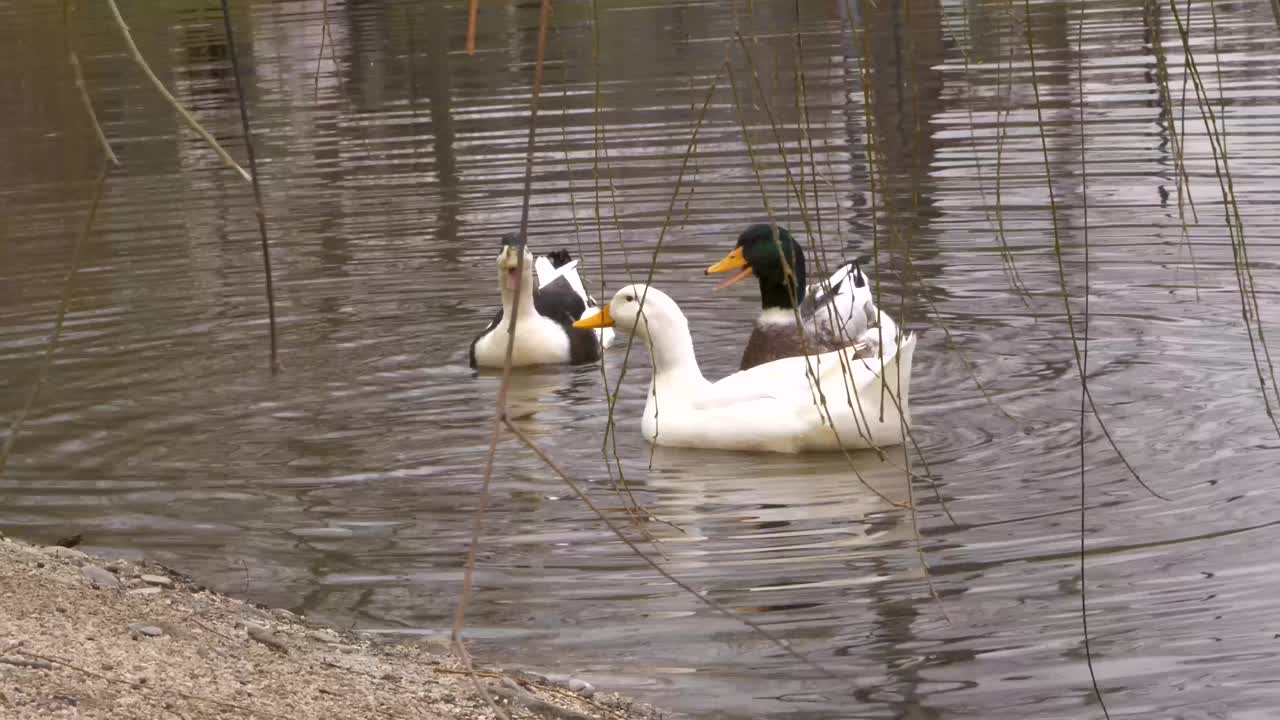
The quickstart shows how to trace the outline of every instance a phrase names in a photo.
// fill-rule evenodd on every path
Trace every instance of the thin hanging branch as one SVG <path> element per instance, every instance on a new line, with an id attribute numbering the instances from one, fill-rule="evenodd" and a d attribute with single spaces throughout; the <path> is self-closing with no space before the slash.
<path id="1" fill-rule="evenodd" d="M 270 367 L 273 374 L 279 372 L 277 333 L 273 278 L 265 216 L 249 116 L 247 109 L 243 82 L 240 70 L 228 0 L 221 0 L 228 50 L 234 75 L 246 150 L 251 172 L 251 182 L 255 204 L 255 212 L 260 235 L 269 323 L 270 349 Z"/>
<path id="2" fill-rule="evenodd" d="M 504 418 L 504 422 L 509 431 L 514 435 L 555 473 L 570 489 L 609 529 L 619 539 L 651 568 L 665 579 L 679 587 L 720 614 L 745 625 L 789 656 L 831 679 L 844 679 L 838 674 L 819 663 L 799 653 L 786 641 L 772 634 L 760 624 L 749 619 L 702 593 L 670 573 L 650 557 L 599 509 L 582 489 L 580 483 L 574 480 L 522 431 Z"/>
<path id="3" fill-rule="evenodd" d="M 106 0 L 111 12 L 124 40 L 130 56 L 160 95 L 164 97 L 191 129 L 199 135 L 222 160 L 230 168 L 234 170 L 246 181 L 251 181 L 251 175 L 238 164 L 230 155 L 179 102 L 168 90 L 151 69 L 135 43 L 130 30 L 120 12 L 115 0 Z"/>
<path id="4" fill-rule="evenodd" d="M 1241 303 L 1241 311 L 1257 375 L 1265 411 L 1276 433 L 1280 436 L 1280 423 L 1267 391 L 1268 376 L 1276 402 L 1280 405 L 1280 390 L 1270 352 L 1266 342 L 1251 264 L 1249 260 L 1244 221 L 1234 189 L 1234 181 L 1230 168 L 1226 145 L 1225 115 L 1221 118 L 1215 113 L 1192 49 L 1188 26 L 1183 21 L 1175 0 L 1170 0 L 1170 7 L 1182 42 L 1186 71 L 1190 74 L 1211 150 L 1225 213 L 1225 219 L 1232 245 L 1234 266 Z"/>
<path id="5" fill-rule="evenodd" d="M 1032 8 L 1030 0 L 1024 0 L 1025 18 L 1025 38 L 1028 55 L 1028 62 L 1035 106 L 1041 154 L 1044 168 L 1053 240 L 1053 250 L 1057 265 L 1058 277 L 1072 348 L 1072 356 L 1089 406 L 1100 429 L 1123 466 L 1139 485 L 1154 497 L 1164 500 L 1169 499 L 1157 492 L 1144 481 L 1120 449 L 1104 422 L 1085 380 L 1079 341 L 1067 286 L 1058 208 L 1051 169 L 1037 68 L 1032 20 Z"/>
<path id="6" fill-rule="evenodd" d="M 320 72 L 327 40 L 330 33 L 329 28 L 328 0 L 323 0 L 321 10 L 322 14 L 321 37 L 319 52 L 317 56 L 315 73 L 314 74 L 314 95 L 317 102 L 319 101 Z M 336 68 L 334 73 L 337 74 Z"/>
<path id="7" fill-rule="evenodd" d="M 21 428 L 46 385 L 70 303 L 76 277 L 83 260 L 83 255 L 101 200 L 107 177 L 112 167 L 119 165 L 119 161 L 109 144 L 93 109 L 83 77 L 70 25 L 73 9 L 69 0 L 63 0 L 63 23 L 69 61 L 80 97 L 103 153 L 102 165 L 94 183 L 89 210 L 84 223 L 74 242 L 67 272 L 65 276 L 61 298 L 45 353 L 45 357 L 24 403 L 12 422 L 0 448 L 0 476 L 4 472 Z"/>
<path id="8" fill-rule="evenodd" d="M 525 169 L 520 226 L 520 238 L 526 238 L 531 201 L 531 191 L 538 112 L 538 101 L 542 86 L 544 62 L 547 39 L 547 32 L 550 20 L 551 8 L 551 0 L 542 0 L 540 16 L 536 56 L 534 84 L 531 101 L 530 123 L 527 142 Z M 514 322 L 513 324 L 512 337 L 514 337 Z M 474 8 L 478 0 L 473 0 Z"/>
<path id="9" fill-rule="evenodd" d="M 82 103 L 103 153 L 112 165 L 119 166 L 120 162 L 110 145 L 100 124 L 88 93 L 71 26 L 71 17 L 74 11 L 71 0 L 63 0 L 63 18 L 64 34 L 67 45 L 68 61 L 72 69 L 75 84 Z"/>
<path id="10" fill-rule="evenodd" d="M 472 531 L 464 567 L 463 586 L 460 592 L 451 631 L 451 640 L 454 651 L 467 670 L 477 689 L 495 713 L 502 717 L 507 717 L 480 682 L 462 639 L 466 610 L 474 584 L 474 572 L 488 506 L 496 449 L 506 417 L 507 399 L 510 387 L 514 342 L 521 300 L 521 289 L 518 284 L 524 281 L 525 253 L 522 246 L 517 263 L 518 283 L 513 301 L 501 381 L 496 398 L 493 426 L 484 471 L 479 504 L 473 516 Z M 546 45 L 546 38 L 551 9 L 551 0 L 542 0 L 536 56 L 534 85 L 531 95 L 529 128 L 519 237 L 522 241 L 527 238 L 527 234 L 538 110 Z"/>
<path id="11" fill-rule="evenodd" d="M 75 281 L 83 259 L 84 249 L 91 232 L 111 165 L 110 159 L 104 156 L 101 168 L 95 180 L 90 206 L 83 225 L 75 241 L 68 270 L 64 278 L 62 297 L 55 318 L 53 328 L 46 347 L 44 360 L 23 406 L 16 415 L 0 448 L 0 475 L 2 475 L 22 425 L 25 421 L 47 382 L 70 303 Z"/>
<path id="12" fill-rule="evenodd" d="M 1086 481 L 1086 434 L 1089 332 L 1090 316 L 1090 273 L 1087 141 L 1087 124 L 1083 61 L 1085 4 L 1082 0 L 1077 28 L 1076 71 L 1077 97 L 1080 128 L 1080 161 L 1083 261 L 1083 321 L 1082 325 L 1080 381 L 1079 450 L 1080 531 L 1079 538 L 1080 606 L 1083 643 L 1086 662 L 1093 690 L 1106 720 L 1111 720 L 1094 665 L 1087 614 L 1086 539 L 1087 486 Z"/>

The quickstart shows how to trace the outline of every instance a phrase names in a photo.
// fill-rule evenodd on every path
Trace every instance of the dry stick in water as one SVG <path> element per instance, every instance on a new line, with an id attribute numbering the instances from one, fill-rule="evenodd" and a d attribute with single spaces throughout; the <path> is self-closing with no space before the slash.
<path id="1" fill-rule="evenodd" d="M 476 48 L 476 38 L 479 0 L 470 0 L 468 16 L 468 23 L 466 39 L 466 53 L 469 55 L 474 55 Z"/>
<path id="2" fill-rule="evenodd" d="M 350 103 L 337 52 L 337 44 L 333 37 L 332 30 L 332 25 L 329 19 L 329 0 L 323 0 L 322 7 L 321 43 L 317 57 L 314 75 L 314 100 L 319 103 L 319 88 L 321 67 L 327 45 L 329 52 L 329 60 L 333 69 L 332 76 L 338 85 L 340 97 L 347 98 L 348 111 L 353 115 L 358 114 L 351 110 Z M 369 142 L 367 130 L 363 130 L 365 126 L 361 125 L 362 131 L 359 135 L 367 155 L 371 156 L 374 154 Z"/>
<path id="3" fill-rule="evenodd" d="M 270 349 L 270 367 L 273 374 L 277 373 L 280 369 L 277 338 L 275 304 L 272 271 L 264 208 L 257 169 L 252 135 L 234 37 L 234 33 L 228 0 L 221 0 L 228 48 L 235 81 L 247 155 L 251 172 L 251 181 L 255 205 L 255 212 L 260 235 L 269 323 Z"/>
<path id="4" fill-rule="evenodd" d="M 1185 211 L 1188 206 L 1192 213 L 1192 221 L 1198 224 L 1198 215 L 1190 189 L 1191 181 L 1184 161 L 1185 155 L 1184 142 L 1180 135 L 1179 122 L 1174 115 L 1173 97 L 1170 89 L 1168 57 L 1163 42 L 1163 31 L 1159 16 L 1160 8 L 1158 0 L 1145 0 L 1144 15 L 1149 26 L 1150 44 L 1156 65 L 1154 74 L 1161 120 L 1164 124 L 1167 137 L 1172 147 L 1174 168 L 1173 172 L 1178 203 L 1181 234 L 1186 243 L 1194 274 L 1198 278 L 1198 273 L 1194 247 L 1190 237 Z M 1185 127 L 1185 98 L 1187 74 L 1184 71 L 1181 106 L 1183 111 L 1182 126 Z M 1198 283 L 1195 289 L 1198 300 L 1199 292 Z"/>
<path id="5" fill-rule="evenodd" d="M 1085 441 L 1087 400 L 1086 396 L 1088 359 L 1090 278 L 1089 273 L 1089 211 L 1087 187 L 1088 178 L 1087 163 L 1087 134 L 1083 64 L 1083 53 L 1085 2 L 1081 1 L 1077 30 L 1076 73 L 1077 79 L 1080 132 L 1081 201 L 1082 209 L 1082 240 L 1084 256 L 1083 278 L 1084 316 L 1081 361 L 1081 381 L 1079 431 L 1079 446 L 1080 476 L 1079 480 L 1080 502 L 1079 566 L 1081 587 L 1080 606 L 1083 642 L 1086 662 L 1093 690 L 1106 719 L 1111 720 L 1094 667 L 1087 616 L 1086 545 L 1086 445 Z"/>
<path id="6" fill-rule="evenodd" d="M 110 160 L 104 156 L 101 168 L 95 180 L 90 208 L 73 247 L 70 265 L 64 279 L 62 297 L 55 317 L 54 326 L 46 348 L 44 361 L 23 406 L 13 420 L 3 444 L 0 448 L 0 475 L 2 475 L 21 427 L 47 382 L 70 302 L 75 279 L 83 259 L 84 250 L 94 222 L 110 167 Z"/>
<path id="7" fill-rule="evenodd" d="M 165 98 L 191 129 L 199 135 L 223 161 L 228 167 L 234 169 L 245 181 L 250 181 L 251 177 L 178 101 L 167 89 L 151 69 L 134 41 L 130 30 L 120 12 L 115 0 L 106 0 L 127 47 L 131 57 L 158 92 Z"/>
<path id="8" fill-rule="evenodd" d="M 489 501 L 489 492 L 497 445 L 506 416 L 506 405 L 510 384 L 515 333 L 518 320 L 522 286 L 524 279 L 525 247 L 522 241 L 517 266 L 517 285 L 513 301 L 501 381 L 497 395 L 494 420 L 481 489 L 480 501 L 473 518 L 472 532 L 466 560 L 462 589 L 459 595 L 451 634 L 452 644 L 477 689 L 495 713 L 504 718 L 509 717 L 496 703 L 475 674 L 474 666 L 462 640 L 466 608 L 473 586 L 477 553 L 482 536 L 484 519 Z M 539 28 L 534 84 L 531 96 L 531 108 L 519 237 L 523 242 L 527 237 L 527 233 L 538 110 L 546 45 L 546 34 L 551 8 L 551 0 L 542 0 Z"/>
<path id="9" fill-rule="evenodd" d="M 577 483 L 525 434 L 504 417 L 503 421 L 510 432 L 514 435 L 568 485 L 571 490 L 613 533 L 651 568 L 665 579 L 679 587 L 724 616 L 747 626 L 791 657 L 832 679 L 844 679 L 833 671 L 797 652 L 785 641 L 773 635 L 757 623 L 735 613 L 724 605 L 699 592 L 664 569 L 646 554 L 631 540 L 594 504 Z"/>
<path id="10" fill-rule="evenodd" d="M 320 71 L 327 39 L 329 32 L 328 0 L 323 0 L 322 5 L 322 16 L 321 41 L 316 63 L 316 67 L 314 75 L 314 96 L 317 103 L 319 99 L 319 93 Z"/>
<path id="11" fill-rule="evenodd" d="M 119 160 L 110 145 L 98 120 L 88 93 L 70 24 L 73 11 L 71 0 L 63 0 L 63 25 L 68 54 L 68 61 L 72 69 L 75 83 L 83 106 L 93 128 L 101 149 L 112 165 L 119 166 Z"/>

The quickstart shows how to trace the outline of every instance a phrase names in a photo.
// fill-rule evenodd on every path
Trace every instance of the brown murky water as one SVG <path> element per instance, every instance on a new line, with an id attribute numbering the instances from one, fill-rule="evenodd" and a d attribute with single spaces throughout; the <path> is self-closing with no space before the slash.
<path id="1" fill-rule="evenodd" d="M 1084 659 L 1080 614 L 1080 462 L 1086 467 L 1089 617 L 1094 663 L 1114 716 L 1266 718 L 1277 701 L 1277 435 L 1267 416 L 1244 322 L 1214 161 L 1169 7 L 1093 0 L 1029 7 L 1047 146 L 1041 149 L 1023 3 L 800 3 L 776 2 L 598 3 L 556 3 L 532 199 L 532 243 L 574 250 L 603 297 L 649 265 L 705 89 L 717 83 L 655 275 L 690 315 L 704 371 L 715 377 L 733 370 L 756 307 L 750 288 L 716 294 L 700 270 L 724 253 L 742 225 L 766 217 L 739 120 L 740 106 L 774 213 L 800 228 L 769 112 L 831 256 L 879 252 L 886 300 L 919 335 L 911 403 L 924 459 L 958 524 L 918 482 L 922 544 L 948 618 L 931 598 L 914 546 L 911 519 L 858 484 L 843 459 L 659 450 L 652 458 L 638 431 L 645 369 L 623 391 L 619 456 L 640 501 L 686 531 L 656 526 L 670 571 L 848 679 L 828 681 L 662 580 L 613 537 L 535 458 L 504 442 L 468 630 L 480 653 L 576 674 L 702 718 L 1099 718 Z M 236 3 L 277 273 L 283 375 L 268 374 L 265 308 L 251 195 L 155 96 L 128 60 L 104 10 L 89 2 L 77 26 L 92 98 L 124 166 L 110 177 L 49 380 L 0 481 L 0 528 L 46 541 L 75 527 L 99 553 L 147 554 L 228 591 L 386 634 L 447 634 L 477 495 L 497 379 L 466 368 L 466 347 L 498 301 L 491 262 L 500 235 L 518 225 L 538 3 L 481 2 L 480 53 L 464 56 L 462 2 L 331 2 L 324 43 L 321 1 Z M 98 158 L 68 71 L 57 3 L 0 3 L 0 419 L 11 423 L 36 378 Z M 1194 2 L 1180 10 L 1229 152 L 1264 328 L 1275 327 L 1280 38 L 1267 2 Z M 241 158 L 243 142 L 217 2 L 121 3 L 142 49 L 166 84 Z M 521 424 L 605 504 L 617 507 L 600 453 L 605 407 L 598 366 L 519 373 L 514 391 Z M 1048 153 L 1076 332 L 1082 334 L 1087 216 L 1090 386 L 1116 443 L 1165 501 L 1149 496 L 1128 475 L 1092 419 L 1079 443 L 1080 396 L 1050 223 L 1043 151 Z M 867 453 L 853 460 L 871 484 L 903 498 L 903 472 Z M 1177 136 L 1164 119 L 1157 49 L 1166 49 Z M 1185 153 L 1194 208 L 1179 210 L 1176 155 Z M 736 28 L 760 73 L 754 87 Z M 868 162 L 867 120 L 882 154 Z M 616 378 L 622 352 L 611 352 L 604 366 Z M 728 50 L 735 72 L 715 78 Z"/>

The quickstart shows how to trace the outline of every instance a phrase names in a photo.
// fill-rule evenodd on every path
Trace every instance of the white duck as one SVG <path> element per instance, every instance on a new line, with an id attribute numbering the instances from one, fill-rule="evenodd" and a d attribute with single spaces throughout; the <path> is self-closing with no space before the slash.
<path id="1" fill-rule="evenodd" d="M 908 398 L 915 336 L 885 338 L 885 352 L 874 358 L 858 358 L 851 347 L 814 356 L 785 358 L 741 371 L 712 384 L 699 370 L 686 317 L 670 297 L 654 288 L 638 283 L 619 290 L 602 312 L 574 323 L 575 328 L 616 327 L 634 334 L 648 346 L 654 369 L 642 422 L 643 437 L 658 445 L 735 450 L 784 452 L 881 447 L 902 443 L 909 420 Z M 820 406 L 808 371 L 818 378 L 826 408 Z"/>
<path id="2" fill-rule="evenodd" d="M 599 360 L 602 349 L 611 345 L 614 333 L 607 329 L 593 331 L 573 328 L 573 322 L 598 311 L 597 303 L 586 291 L 577 269 L 578 261 L 562 250 L 535 259 L 524 241 L 515 233 L 503 237 L 502 249 L 497 257 L 498 276 L 502 305 L 489 325 L 472 342 L 469 353 L 470 367 L 500 368 L 504 365 L 513 306 L 518 292 L 520 299 L 511 364 L 515 367 L 544 364 L 580 364 Z M 524 257 L 523 274 L 519 269 L 521 253 Z M 536 269 L 537 283 L 533 280 Z"/>

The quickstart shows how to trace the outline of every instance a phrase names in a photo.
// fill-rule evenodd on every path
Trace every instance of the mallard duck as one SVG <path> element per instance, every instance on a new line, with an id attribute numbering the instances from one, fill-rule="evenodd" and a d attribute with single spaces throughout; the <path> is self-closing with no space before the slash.
<path id="1" fill-rule="evenodd" d="M 509 234 L 502 239 L 502 248 L 497 257 L 498 279 L 503 304 L 488 326 L 471 343 L 469 357 L 471 367 L 502 368 L 504 363 L 508 341 L 509 320 L 516 295 L 520 293 L 519 316 L 515 326 L 515 336 L 511 362 L 513 367 L 559 363 L 580 364 L 598 360 L 602 349 L 611 343 L 614 333 L 609 330 L 583 330 L 573 328 L 574 321 L 597 311 L 597 303 L 586 291 L 577 270 L 577 262 L 563 249 L 535 259 L 524 241 L 517 234 Z M 523 276 L 518 270 L 521 253 L 524 257 Z"/>
<path id="2" fill-rule="evenodd" d="M 860 357 L 876 357 L 880 341 L 893 342 L 897 334 L 897 327 L 888 316 L 879 313 L 874 303 L 868 279 L 855 260 L 844 263 L 823 283 L 807 287 L 804 251 L 784 227 L 756 223 L 741 233 L 734 250 L 706 270 L 706 274 L 741 270 L 717 287 L 723 289 L 753 275 L 758 279 L 762 307 L 741 359 L 740 368 L 745 370 L 774 360 L 852 347 Z"/>
<path id="3" fill-rule="evenodd" d="M 734 450 L 786 452 L 891 446 L 902 442 L 909 419 L 908 403 L 914 336 L 889 344 L 881 358 L 858 358 L 850 348 L 817 355 L 781 359 L 738 372 L 714 383 L 706 380 L 699 369 L 687 320 L 672 298 L 654 288 L 639 284 L 621 288 L 599 314 L 575 322 L 576 329 L 615 327 L 644 341 L 652 357 L 653 373 L 642 422 L 643 437 L 657 445 Z M 819 405 L 808 370 L 817 378 L 826 407 Z"/>

